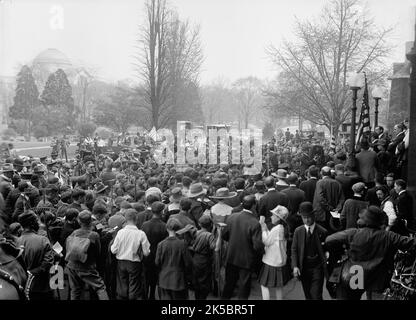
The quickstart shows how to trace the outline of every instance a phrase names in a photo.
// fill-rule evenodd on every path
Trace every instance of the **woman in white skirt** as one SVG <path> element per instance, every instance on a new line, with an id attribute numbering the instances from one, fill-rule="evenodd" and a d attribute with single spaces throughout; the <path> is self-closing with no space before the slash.
<path id="1" fill-rule="evenodd" d="M 276 300 L 282 300 L 283 296 L 283 287 L 284 283 L 283 278 L 283 268 L 286 264 L 287 259 L 287 255 L 286 251 L 288 234 L 288 227 L 286 221 L 289 213 L 286 207 L 279 205 L 270 212 L 272 213 L 271 220 L 274 227 L 269 231 L 266 224 L 264 222 L 264 217 L 260 216 L 260 222 L 262 229 L 262 239 L 265 246 L 265 252 L 262 259 L 263 264 L 259 276 L 259 284 L 260 282 L 263 300 L 270 300 L 270 289 L 274 289 L 276 293 Z"/>

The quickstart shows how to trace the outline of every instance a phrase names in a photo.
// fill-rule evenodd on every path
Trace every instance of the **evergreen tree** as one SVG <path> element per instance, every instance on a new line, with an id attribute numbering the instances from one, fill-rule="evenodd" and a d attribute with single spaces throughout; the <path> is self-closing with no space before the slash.
<path id="1" fill-rule="evenodd" d="M 29 139 L 31 135 L 32 122 L 33 123 L 34 110 L 39 104 L 39 93 L 31 70 L 28 66 L 24 65 L 20 71 L 17 76 L 17 84 L 15 92 L 14 103 L 10 108 L 9 113 L 9 117 L 15 120 L 24 119 L 27 123 L 27 128 Z"/>
<path id="2" fill-rule="evenodd" d="M 74 100 L 72 96 L 72 88 L 63 69 L 58 69 L 57 71 L 49 76 L 40 99 L 44 108 L 43 117 L 46 127 L 48 128 L 49 134 L 55 134 L 63 132 L 67 127 L 73 127 L 75 121 L 74 112 Z"/>

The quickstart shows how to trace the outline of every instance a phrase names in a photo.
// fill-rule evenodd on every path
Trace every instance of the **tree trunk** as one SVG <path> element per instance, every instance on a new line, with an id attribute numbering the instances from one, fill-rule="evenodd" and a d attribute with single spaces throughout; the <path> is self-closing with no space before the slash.
<path id="1" fill-rule="evenodd" d="M 28 122 L 28 132 L 29 142 L 31 139 L 31 120 L 29 117 Z"/>

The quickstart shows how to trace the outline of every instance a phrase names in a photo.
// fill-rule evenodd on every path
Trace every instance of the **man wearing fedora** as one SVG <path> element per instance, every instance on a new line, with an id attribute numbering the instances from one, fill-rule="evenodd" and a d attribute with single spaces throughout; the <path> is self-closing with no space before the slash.
<path id="1" fill-rule="evenodd" d="M 257 212 L 258 212 L 260 216 L 264 216 L 266 225 L 270 228 L 271 226 L 271 214 L 270 210 L 272 210 L 279 205 L 281 205 L 288 208 L 289 202 L 287 195 L 275 189 L 275 179 L 271 176 L 266 178 L 264 182 L 267 189 L 267 191 L 264 196 L 260 199 Z"/>
<path id="2" fill-rule="evenodd" d="M 222 296 L 223 299 L 231 299 L 236 283 L 240 280 L 238 299 L 246 301 L 249 297 L 251 289 L 251 275 L 254 269 L 261 259 L 264 252 L 264 245 L 262 239 L 262 233 L 260 224 L 252 211 L 255 205 L 255 197 L 251 195 L 243 197 L 243 211 L 240 213 L 235 213 L 228 218 L 226 227 L 222 230 L 222 238 L 229 243 L 226 258 L 225 283 Z"/>
<path id="3" fill-rule="evenodd" d="M 195 225 L 199 228 L 198 222 L 200 218 L 206 209 L 207 210 L 209 208 L 207 199 L 205 199 L 205 197 L 207 193 L 207 189 L 203 188 L 203 187 L 202 183 L 195 183 L 190 186 L 190 188 L 187 197 L 192 200 L 191 201 L 191 208 L 189 211 L 190 214 L 193 218 Z"/>
<path id="4" fill-rule="evenodd" d="M 15 173 L 16 172 L 12 163 L 7 163 L 3 165 L 1 172 L 1 176 L 5 177 L 11 181 Z"/>
<path id="5" fill-rule="evenodd" d="M 22 158 L 18 157 L 14 159 L 13 164 L 14 167 L 16 171 L 16 174 L 20 174 L 24 169 L 24 162 Z"/>
<path id="6" fill-rule="evenodd" d="M 164 216 L 164 220 L 167 221 L 171 215 L 176 214 L 180 212 L 180 202 L 183 197 L 182 190 L 180 187 L 174 187 L 171 191 L 169 199 L 169 203 L 166 208 L 165 211 Z"/>
<path id="7" fill-rule="evenodd" d="M 94 187 L 94 193 L 96 197 L 97 198 L 101 197 L 106 198 L 108 198 L 108 185 L 106 185 L 102 182 L 98 182 Z"/>
<path id="8" fill-rule="evenodd" d="M 324 278 L 326 271 L 326 260 L 322 244 L 327 236 L 327 230 L 315 222 L 315 212 L 311 202 L 302 202 L 299 207 L 299 213 L 302 217 L 303 225 L 296 228 L 293 236 L 293 240 L 291 248 L 291 262 L 294 276 L 300 279 L 306 300 L 322 300 L 322 294 L 323 290 Z"/>
<path id="9" fill-rule="evenodd" d="M 278 180 L 275 187 L 277 191 L 281 191 L 289 187 L 289 184 L 287 182 L 287 177 L 288 175 L 287 170 L 283 169 L 279 169 L 278 168 L 277 173 L 272 173 L 272 175 L 278 179 Z"/>
<path id="10" fill-rule="evenodd" d="M 230 192 L 228 188 L 220 188 L 216 191 L 214 196 L 211 196 L 211 199 L 219 201 L 211 207 L 211 214 L 213 221 L 214 225 L 220 223 L 225 223 L 227 218 L 227 217 L 231 215 L 233 211 L 233 207 L 232 207 L 226 203 L 227 199 L 235 198 L 238 192 Z"/>

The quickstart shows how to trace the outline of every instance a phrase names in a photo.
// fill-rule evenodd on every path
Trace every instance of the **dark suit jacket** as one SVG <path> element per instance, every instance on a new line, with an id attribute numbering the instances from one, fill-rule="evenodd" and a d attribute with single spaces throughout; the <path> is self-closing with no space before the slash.
<path id="1" fill-rule="evenodd" d="M 370 206 L 373 205 L 378 206 L 378 208 L 381 204 L 381 202 L 378 198 L 376 194 L 376 187 L 372 187 L 374 188 L 368 189 L 366 196 L 366 201 L 368 201 Z"/>
<path id="2" fill-rule="evenodd" d="M 287 222 L 289 226 L 291 234 L 295 229 L 296 227 L 302 224 L 302 220 L 300 216 L 298 215 L 297 214 L 299 210 L 299 205 L 306 200 L 304 191 L 292 186 L 288 188 L 283 190 L 282 193 L 286 194 L 288 196 L 289 204 L 289 217 L 287 218 Z"/>
<path id="3" fill-rule="evenodd" d="M 232 214 L 227 220 L 227 225 L 222 232 L 222 238 L 228 242 L 228 246 L 226 260 L 227 264 L 231 264 L 240 268 L 248 269 L 252 270 L 264 252 L 264 245 L 262 239 L 262 231 L 258 220 L 253 214 L 245 211 Z"/>
<path id="4" fill-rule="evenodd" d="M 274 209 L 277 205 L 281 205 L 287 207 L 288 209 L 289 201 L 287 195 L 283 193 L 276 190 L 271 190 L 273 191 L 269 191 L 260 199 L 258 207 L 258 214 L 261 216 L 265 216 L 265 220 L 266 224 L 270 222 L 271 213 L 270 210 Z"/>
<path id="5" fill-rule="evenodd" d="M 352 198 L 353 196 L 352 185 L 353 187 L 354 181 L 351 177 L 344 175 L 338 175 L 334 178 L 339 182 L 340 182 L 343 190 L 344 195 L 346 200 Z"/>
<path id="6" fill-rule="evenodd" d="M 146 257 L 144 261 L 147 266 L 154 266 L 157 246 L 161 241 L 168 237 L 168 233 L 166 229 L 166 224 L 160 219 L 154 217 L 148 221 L 144 222 L 142 226 L 142 230 L 146 235 L 150 244 L 150 254 Z"/>
<path id="7" fill-rule="evenodd" d="M 142 226 L 144 222 L 148 221 L 152 218 L 153 214 L 152 214 L 151 210 L 147 209 L 146 210 L 142 212 L 138 212 L 137 215 L 136 225 L 138 229 L 142 229 Z"/>
<path id="8" fill-rule="evenodd" d="M 155 263 L 159 270 L 159 280 L 158 284 L 160 288 L 179 291 L 187 289 L 187 279 L 192 272 L 192 259 L 186 244 L 184 241 L 174 237 L 169 237 L 157 244 Z"/>
<path id="9" fill-rule="evenodd" d="M 303 202 L 306 201 L 305 192 L 302 190 L 296 187 L 291 186 L 291 187 L 285 189 L 281 192 L 287 195 L 289 203 L 289 208 L 288 208 L 291 214 L 293 214 L 297 213 L 299 209 L 299 205 Z"/>
<path id="10" fill-rule="evenodd" d="M 359 173 L 365 183 L 371 182 L 374 180 L 378 165 L 377 160 L 377 155 L 374 151 L 368 150 L 362 150 L 356 155 L 356 159 L 358 163 L 358 165 Z"/>
<path id="11" fill-rule="evenodd" d="M 318 181 L 315 192 L 313 204 L 317 221 L 326 221 L 329 216 L 329 212 L 336 210 L 339 212 L 341 211 L 344 201 L 344 196 L 341 184 L 337 181 L 331 178 L 325 178 Z"/>
<path id="12" fill-rule="evenodd" d="M 299 187 L 299 188 L 305 192 L 305 201 L 313 202 L 313 199 L 316 187 L 317 179 L 310 179 L 306 181 L 302 181 Z"/>
<path id="13" fill-rule="evenodd" d="M 294 233 L 292 245 L 291 250 L 291 261 L 292 269 L 296 267 L 300 269 L 301 275 L 303 270 L 304 260 L 304 253 L 306 241 L 306 229 L 304 225 L 297 227 Z M 312 235 L 313 239 L 316 243 L 318 250 L 318 254 L 323 266 L 325 267 L 326 258 L 325 257 L 324 250 L 322 245 L 325 241 L 327 234 L 327 230 L 315 222 L 315 227 Z"/>

